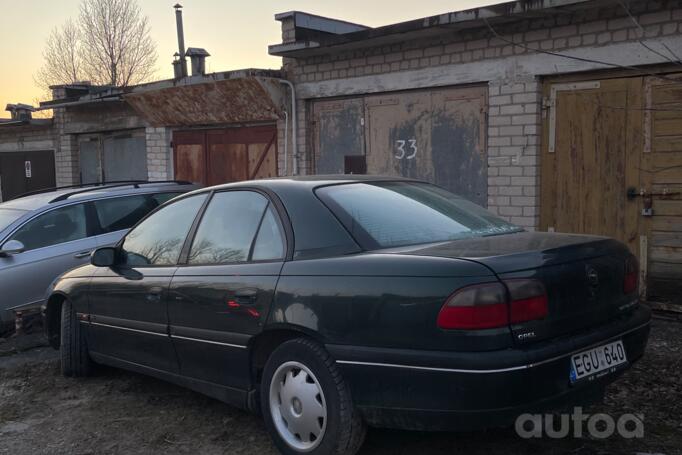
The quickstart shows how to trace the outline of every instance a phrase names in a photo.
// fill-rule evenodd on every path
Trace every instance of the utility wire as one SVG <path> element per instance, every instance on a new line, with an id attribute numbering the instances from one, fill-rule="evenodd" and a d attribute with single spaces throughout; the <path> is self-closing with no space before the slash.
<path id="1" fill-rule="evenodd" d="M 506 43 L 531 51 L 545 54 L 568 59 L 607 66 L 609 67 L 623 69 L 635 72 L 640 75 L 645 74 L 650 76 L 679 84 L 681 80 L 654 73 L 642 69 L 634 66 L 623 65 L 582 57 L 575 56 L 552 51 L 545 50 L 537 48 L 533 48 L 523 44 L 517 43 L 502 36 L 496 31 L 488 21 L 487 18 L 483 18 L 484 22 L 495 37 Z"/>
<path id="2" fill-rule="evenodd" d="M 643 42 L 641 38 L 645 36 L 645 32 L 643 28 L 639 22 L 634 16 L 627 5 L 623 0 L 618 0 L 618 2 L 633 23 L 638 29 L 640 33 L 640 38 L 636 39 L 644 48 L 657 55 L 664 58 L 670 62 L 679 66 L 682 66 L 682 63 L 675 53 L 664 43 L 660 42 L 666 49 L 674 58 L 674 59 L 650 47 L 650 46 Z"/>

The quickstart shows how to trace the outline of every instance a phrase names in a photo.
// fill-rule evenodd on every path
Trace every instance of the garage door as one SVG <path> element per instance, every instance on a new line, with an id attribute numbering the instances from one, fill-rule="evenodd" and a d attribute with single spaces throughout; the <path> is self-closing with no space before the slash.
<path id="1" fill-rule="evenodd" d="M 32 151 L 30 152 L 12 152 L 0 154 L 0 178 L 2 194 L 1 200 L 6 201 L 25 193 L 46 188 L 51 188 L 55 187 L 55 164 L 53 151 Z"/>
<path id="2" fill-rule="evenodd" d="M 541 228 L 553 231 L 602 235 L 616 238 L 627 244 L 640 259 L 642 288 L 648 299 L 665 303 L 682 302 L 682 83 L 672 83 L 650 78 L 628 78 L 545 84 L 545 95 L 549 111 L 545 118 L 542 159 Z"/>
<path id="3" fill-rule="evenodd" d="M 487 89 L 483 87 L 455 88 L 382 94 L 350 99 L 317 101 L 313 105 L 313 123 L 316 170 L 317 174 L 338 173 L 363 173 L 409 177 L 433 182 L 484 206 L 487 201 L 487 163 L 485 142 Z"/>
<path id="4" fill-rule="evenodd" d="M 80 183 L 110 182 L 136 180 L 148 180 L 148 174 L 145 130 L 136 130 L 114 135 L 110 134 L 80 135 L 79 140 Z"/>
<path id="5" fill-rule="evenodd" d="M 205 185 L 212 185 L 260 178 L 275 177 L 277 173 L 277 161 L 276 126 L 264 126 L 200 130 L 174 131 L 173 136 L 175 178 Z"/>

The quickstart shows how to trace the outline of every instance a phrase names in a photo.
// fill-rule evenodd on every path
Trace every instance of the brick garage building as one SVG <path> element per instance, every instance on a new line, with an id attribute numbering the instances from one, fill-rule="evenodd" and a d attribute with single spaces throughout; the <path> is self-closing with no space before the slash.
<path id="1" fill-rule="evenodd" d="M 58 138 L 53 127 L 53 119 L 36 119 L 32 118 L 33 107 L 27 105 L 17 104 L 10 104 L 5 109 L 11 113 L 11 119 L 0 119 L 0 201 L 27 192 L 55 185 L 55 153 L 58 149 Z"/>
<path id="2" fill-rule="evenodd" d="M 282 23 L 282 43 L 270 46 L 270 54 L 284 57 L 282 67 L 297 89 L 297 160 L 302 173 L 363 172 L 412 176 L 435 181 L 487 206 L 489 210 L 525 228 L 609 235 L 624 240 L 641 259 L 643 283 L 649 285 L 649 296 L 669 300 L 680 294 L 679 281 L 682 276 L 682 203 L 676 193 L 682 191 L 682 98 L 682 84 L 676 75 L 682 68 L 682 6 L 679 1 L 544 0 L 511 2 L 375 28 L 298 12 L 281 13 L 275 17 Z"/>
<path id="3" fill-rule="evenodd" d="M 53 87 L 53 100 L 41 102 L 41 109 L 53 109 L 54 118 L 45 122 L 45 132 L 51 139 L 54 158 L 54 181 L 58 186 L 127 180 L 155 180 L 182 179 L 204 184 L 215 184 L 258 177 L 276 176 L 277 170 L 277 124 L 287 99 L 280 71 L 258 70 L 244 70 L 197 75 L 122 88 L 93 86 L 89 84 L 73 84 Z M 16 129 L 9 135 L 14 142 L 20 139 Z"/>

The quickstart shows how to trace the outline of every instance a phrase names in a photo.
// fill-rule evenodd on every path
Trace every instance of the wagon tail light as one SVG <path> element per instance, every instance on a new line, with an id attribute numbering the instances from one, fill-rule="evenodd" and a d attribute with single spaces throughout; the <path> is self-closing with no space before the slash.
<path id="1" fill-rule="evenodd" d="M 624 294 L 629 294 L 634 293 L 638 291 L 638 285 L 639 265 L 637 260 L 635 256 L 630 256 L 625 262 L 623 289 Z"/>
<path id="2" fill-rule="evenodd" d="M 464 287 L 451 295 L 440 310 L 437 320 L 438 327 L 444 329 L 459 329 L 468 330 L 497 328 L 532 320 L 543 319 L 548 315 L 548 301 L 546 291 L 543 284 L 539 281 L 532 279 L 515 279 L 504 281 L 500 283 L 489 283 Z"/>

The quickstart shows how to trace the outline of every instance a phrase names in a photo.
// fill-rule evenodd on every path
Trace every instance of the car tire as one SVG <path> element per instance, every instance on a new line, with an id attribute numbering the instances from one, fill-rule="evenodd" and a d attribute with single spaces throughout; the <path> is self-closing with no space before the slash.
<path id="1" fill-rule="evenodd" d="M 92 363 L 89 356 L 86 340 L 80 323 L 77 319 L 75 310 L 73 308 L 71 303 L 67 300 L 62 303 L 61 314 L 61 334 L 60 347 L 61 371 L 64 376 L 71 377 L 84 377 L 90 374 L 92 367 Z"/>
<path id="2" fill-rule="evenodd" d="M 366 431 L 364 422 L 352 403 L 350 391 L 334 361 L 320 343 L 304 338 L 298 338 L 283 343 L 270 356 L 263 371 L 260 393 L 261 410 L 267 428 L 280 452 L 286 455 L 303 454 L 319 455 L 323 454 L 354 455 L 363 443 Z"/>

